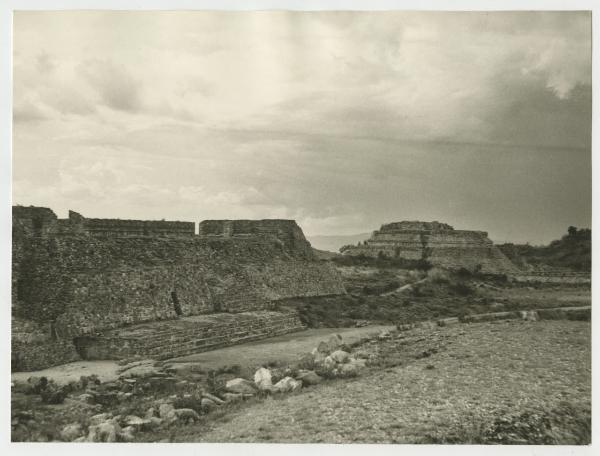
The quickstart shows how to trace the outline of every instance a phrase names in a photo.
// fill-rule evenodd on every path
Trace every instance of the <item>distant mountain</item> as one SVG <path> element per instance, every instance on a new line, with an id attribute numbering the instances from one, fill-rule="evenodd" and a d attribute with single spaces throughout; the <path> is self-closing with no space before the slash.
<path id="1" fill-rule="evenodd" d="M 345 245 L 349 245 L 350 244 L 355 245 L 360 241 L 368 239 L 371 235 L 370 231 L 369 233 L 365 233 L 350 235 L 326 235 L 306 236 L 306 237 L 314 248 L 332 252 L 339 253 L 339 248 Z"/>

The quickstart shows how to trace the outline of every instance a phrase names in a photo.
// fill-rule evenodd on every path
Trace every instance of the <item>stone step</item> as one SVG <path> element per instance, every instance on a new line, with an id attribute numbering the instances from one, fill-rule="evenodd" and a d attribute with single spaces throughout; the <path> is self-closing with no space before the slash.
<path id="1" fill-rule="evenodd" d="M 131 327 L 113 330 L 107 334 L 87 339 L 82 350 L 85 359 L 118 359 L 139 356 L 161 359 L 171 358 L 262 339 L 305 329 L 296 314 L 270 311 L 259 315 L 252 313 L 228 314 L 226 321 L 221 321 L 217 318 L 200 318 L 169 322 L 170 328 L 165 328 L 165 322 L 156 322 L 157 332 L 152 332 L 152 323 L 141 325 L 139 329 Z M 134 338 L 136 330 L 144 334 Z"/>

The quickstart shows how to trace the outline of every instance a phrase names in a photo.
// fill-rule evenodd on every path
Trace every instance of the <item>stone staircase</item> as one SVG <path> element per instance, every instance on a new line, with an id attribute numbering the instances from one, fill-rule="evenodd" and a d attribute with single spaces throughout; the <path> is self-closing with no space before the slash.
<path id="1" fill-rule="evenodd" d="M 258 311 L 232 314 L 224 313 L 186 317 L 176 320 L 147 323 L 116 329 L 91 337 L 80 337 L 74 341 L 82 359 L 95 360 L 121 359 L 135 357 L 146 357 L 156 359 L 169 359 L 232 345 L 254 341 L 305 329 L 296 314 L 291 312 Z"/>

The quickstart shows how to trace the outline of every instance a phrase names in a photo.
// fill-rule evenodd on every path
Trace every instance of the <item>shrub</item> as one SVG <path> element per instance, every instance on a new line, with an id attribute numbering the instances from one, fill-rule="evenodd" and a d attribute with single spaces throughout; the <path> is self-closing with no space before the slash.
<path id="1" fill-rule="evenodd" d="M 427 277 L 434 283 L 445 283 L 449 282 L 449 276 L 448 272 L 442 269 L 438 268 L 431 268 L 427 273 Z"/>

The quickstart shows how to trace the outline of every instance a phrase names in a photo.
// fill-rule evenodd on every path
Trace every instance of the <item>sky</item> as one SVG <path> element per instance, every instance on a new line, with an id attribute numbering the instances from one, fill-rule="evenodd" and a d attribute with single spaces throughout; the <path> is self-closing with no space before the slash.
<path id="1" fill-rule="evenodd" d="M 565 234 L 568 226 L 591 226 L 591 14 L 584 12 L 120 12 L 29 12 L 15 12 L 13 26 L 13 204 L 51 207 L 62 218 L 70 208 L 89 217 L 176 220 L 294 218 L 308 235 L 345 235 L 372 231 L 384 223 L 403 220 L 443 221 L 458 229 L 486 230 L 494 241 L 546 243 Z"/>

